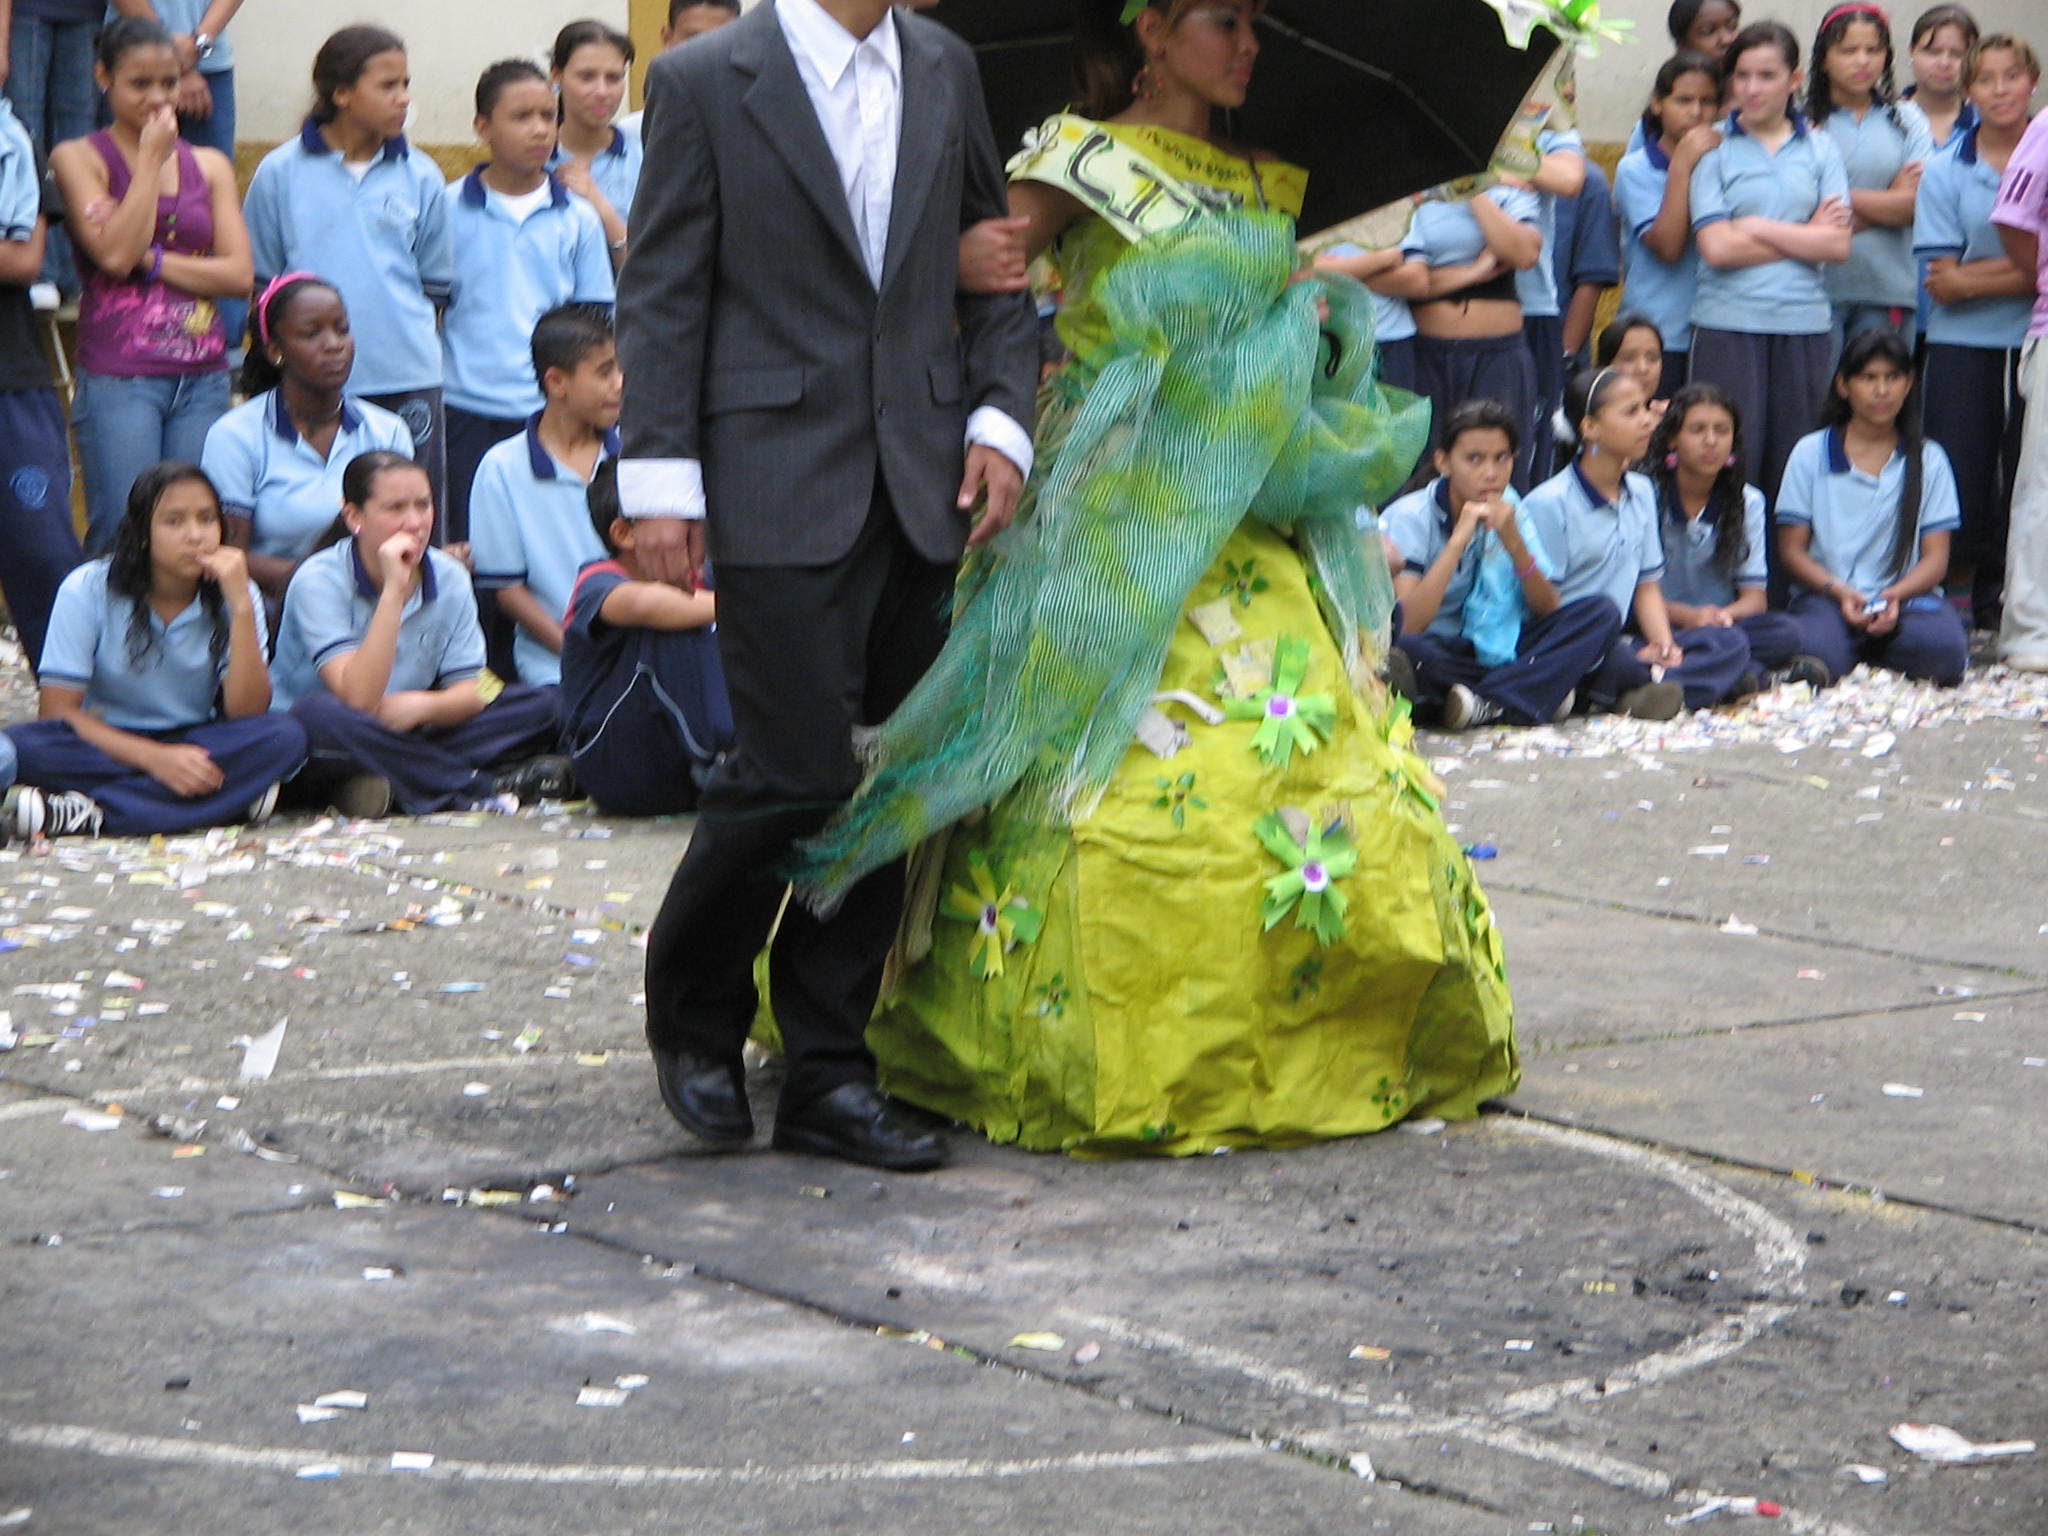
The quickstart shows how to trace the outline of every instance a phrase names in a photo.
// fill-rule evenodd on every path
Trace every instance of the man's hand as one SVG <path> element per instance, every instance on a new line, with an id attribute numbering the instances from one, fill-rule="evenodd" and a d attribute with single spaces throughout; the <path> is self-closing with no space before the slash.
<path id="1" fill-rule="evenodd" d="M 1025 215 L 984 220 L 970 227 L 959 237 L 957 286 L 961 292 L 980 294 L 1023 292 L 1028 285 L 1025 239 L 1031 220 Z"/>
<path id="2" fill-rule="evenodd" d="M 706 556 L 705 524 L 702 519 L 660 517 L 633 519 L 636 559 L 649 579 L 666 583 L 688 593 L 697 592 Z"/>
<path id="3" fill-rule="evenodd" d="M 957 502 L 959 510 L 969 512 L 986 493 L 986 509 L 968 537 L 969 547 L 981 545 L 1004 531 L 1011 523 L 1023 486 L 1023 478 L 1016 465 L 996 449 L 982 444 L 968 446 L 963 480 Z"/>
<path id="4" fill-rule="evenodd" d="M 146 767 L 151 776 L 181 798 L 190 799 L 218 790 L 224 782 L 223 772 L 204 748 L 188 744 L 167 744 L 159 747 Z"/>

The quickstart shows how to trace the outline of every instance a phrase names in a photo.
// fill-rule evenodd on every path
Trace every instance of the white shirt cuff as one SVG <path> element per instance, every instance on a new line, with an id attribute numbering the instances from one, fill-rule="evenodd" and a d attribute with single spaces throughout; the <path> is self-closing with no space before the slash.
<path id="1" fill-rule="evenodd" d="M 1030 434 L 1003 410 L 992 406 L 984 406 L 973 411 L 967 423 L 965 438 L 968 445 L 980 445 L 992 448 L 1014 463 L 1023 479 L 1029 479 L 1034 463 L 1034 449 Z"/>
<path id="2" fill-rule="evenodd" d="M 622 515 L 630 519 L 661 518 L 704 519 L 706 506 L 701 461 L 687 459 L 621 459 L 617 475 Z"/>

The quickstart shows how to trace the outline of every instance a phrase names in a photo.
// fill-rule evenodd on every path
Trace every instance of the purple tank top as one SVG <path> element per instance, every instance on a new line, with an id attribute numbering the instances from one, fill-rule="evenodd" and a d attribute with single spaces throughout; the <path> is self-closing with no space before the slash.
<path id="1" fill-rule="evenodd" d="M 115 276 L 94 266 L 81 248 L 78 253 L 83 279 L 78 337 L 78 366 L 84 371 L 105 376 L 172 376 L 216 371 L 226 366 L 226 336 L 215 301 L 130 274 Z M 199 257 L 211 252 L 214 235 L 210 191 L 194 151 L 181 139 L 176 147 L 180 183 L 175 196 L 159 197 L 153 241 L 170 253 Z M 133 173 L 109 133 L 101 130 L 88 139 L 107 167 L 109 196 L 117 202 L 127 196 Z"/>

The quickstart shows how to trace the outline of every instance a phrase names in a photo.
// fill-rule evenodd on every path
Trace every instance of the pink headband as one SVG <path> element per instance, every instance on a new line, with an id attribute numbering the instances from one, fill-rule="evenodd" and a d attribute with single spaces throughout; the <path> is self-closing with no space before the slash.
<path id="1" fill-rule="evenodd" d="M 1845 16 L 1856 15 L 1865 15 L 1873 18 L 1889 32 L 1889 19 L 1882 7 L 1867 0 L 1848 0 L 1848 2 L 1834 7 L 1825 14 L 1820 24 L 1820 30 L 1824 31 L 1837 20 Z"/>
<path id="2" fill-rule="evenodd" d="M 256 318 L 259 340 L 267 347 L 271 342 L 269 308 L 274 298 L 285 288 L 293 283 L 308 282 L 329 286 L 324 278 L 310 271 L 296 270 L 278 275 L 263 290 L 257 301 Z"/>

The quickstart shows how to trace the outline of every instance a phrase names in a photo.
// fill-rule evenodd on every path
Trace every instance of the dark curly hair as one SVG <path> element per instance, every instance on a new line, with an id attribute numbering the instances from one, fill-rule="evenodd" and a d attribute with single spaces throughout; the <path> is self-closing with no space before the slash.
<path id="1" fill-rule="evenodd" d="M 1827 54 L 1853 24 L 1868 23 L 1876 28 L 1885 53 L 1884 67 L 1872 95 L 1873 104 L 1883 109 L 1894 125 L 1903 128 L 1897 107 L 1898 94 L 1895 79 L 1895 50 L 1892 32 L 1885 14 L 1874 5 L 1858 5 L 1851 8 L 1837 7 L 1817 33 L 1812 50 L 1807 90 L 1806 109 L 1808 118 L 1816 127 L 1825 123 L 1835 108 L 1826 68 Z"/>
<path id="2" fill-rule="evenodd" d="M 1688 517 L 1678 487 L 1678 471 L 1673 459 L 1688 413 L 1698 407 L 1718 407 L 1729 414 L 1734 430 L 1729 460 L 1716 474 L 1702 516 L 1715 530 L 1713 566 L 1731 578 L 1749 554 L 1745 524 L 1745 484 L 1741 414 L 1736 402 L 1727 392 L 1712 383 L 1696 382 L 1676 390 L 1654 431 L 1645 458 L 1636 468 L 1650 478 L 1656 490 L 1660 516 L 1667 525 L 1683 530 Z"/>
<path id="3" fill-rule="evenodd" d="M 152 516 L 165 493 L 175 485 L 193 481 L 205 487 L 219 513 L 220 499 L 212 480 L 194 463 L 167 459 L 144 471 L 132 484 L 123 517 L 116 528 L 109 559 L 107 586 L 109 593 L 130 599 L 131 609 L 125 640 L 130 664 L 139 664 L 157 646 L 157 634 L 151 623 L 150 599 L 154 575 L 151 548 Z M 210 654 L 216 668 L 225 661 L 230 639 L 230 622 L 225 598 L 217 582 L 201 581 L 198 595 L 211 627 Z"/>

